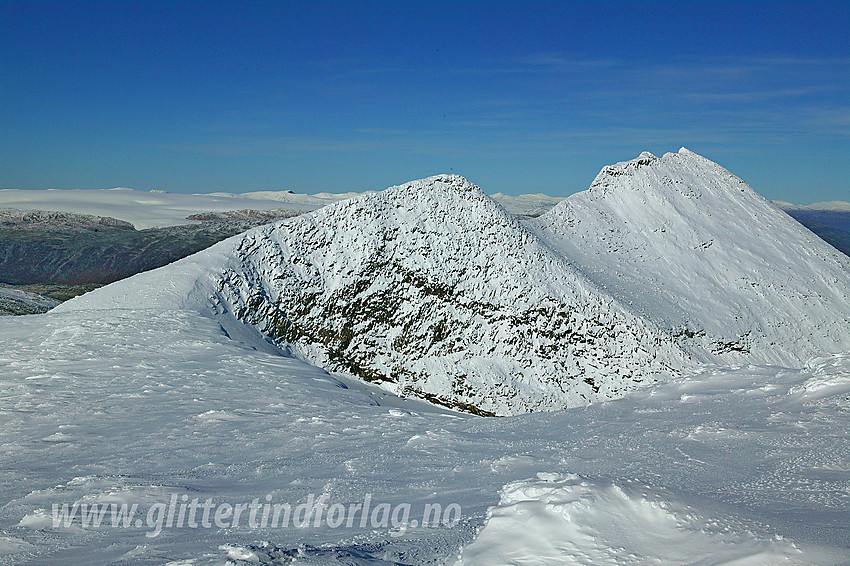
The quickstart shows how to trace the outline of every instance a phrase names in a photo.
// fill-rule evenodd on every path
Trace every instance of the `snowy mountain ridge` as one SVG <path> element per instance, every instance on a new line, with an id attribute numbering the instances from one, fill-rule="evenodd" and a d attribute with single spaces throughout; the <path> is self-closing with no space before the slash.
<path id="1" fill-rule="evenodd" d="M 251 230 L 159 270 L 140 274 L 60 306 L 57 311 L 91 308 L 187 308 L 248 323 L 292 355 L 323 368 L 373 382 L 403 396 L 411 396 L 472 413 L 505 415 L 569 407 L 621 396 L 638 385 L 674 376 L 701 363 L 771 362 L 800 367 L 809 356 L 850 348 L 848 261 L 719 166 L 684 149 L 660 158 L 649 154 L 603 169 L 589 190 L 569 198 L 538 219 L 521 222 L 462 176 L 440 175 L 330 205 L 297 218 Z"/>
<path id="2" fill-rule="evenodd" d="M 506 211 L 474 185 L 460 176 L 435 176 L 352 201 L 332 205 L 288 223 L 248 233 L 235 249 L 241 264 L 225 271 L 216 293 L 224 308 L 286 346 L 298 357 L 323 367 L 383 384 L 395 392 L 478 413 L 506 414 L 558 408 L 619 395 L 636 384 L 684 368 L 686 357 L 668 336 L 628 312 L 541 244 Z"/>
<path id="3" fill-rule="evenodd" d="M 637 159 L 604 168 L 587 191 L 573 195 L 529 225 L 548 245 L 568 258 L 595 282 L 663 328 L 682 337 L 690 352 L 700 359 L 736 363 L 775 363 L 799 368 L 809 358 L 823 352 L 847 351 L 850 341 L 850 260 L 753 191 L 745 182 L 711 161 L 684 148 L 659 158 L 645 152 Z"/>

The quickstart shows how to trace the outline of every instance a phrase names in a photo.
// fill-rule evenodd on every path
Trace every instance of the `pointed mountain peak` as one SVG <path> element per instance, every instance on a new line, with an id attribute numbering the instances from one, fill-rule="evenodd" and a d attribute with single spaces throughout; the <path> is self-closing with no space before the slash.
<path id="1" fill-rule="evenodd" d="M 627 161 L 620 162 L 603 167 L 591 185 L 589 190 L 601 189 L 605 191 L 614 184 L 613 179 L 618 177 L 627 176 L 633 176 L 636 172 L 642 168 L 653 165 L 662 160 L 648 151 L 643 151 L 637 158 Z"/>
<path id="2" fill-rule="evenodd" d="M 746 183 L 716 163 L 683 147 L 675 153 L 665 153 L 661 159 L 648 152 L 641 153 L 637 158 L 604 167 L 594 180 L 589 189 L 590 195 L 607 195 L 613 193 L 644 193 L 665 194 L 669 198 L 678 198 L 677 195 L 694 198 L 707 194 L 725 198 L 735 195 L 745 194 L 758 199 L 762 199 Z"/>
<path id="3" fill-rule="evenodd" d="M 462 176 L 450 174 L 440 174 L 390 187 L 384 190 L 361 195 L 351 199 L 334 202 L 304 216 L 304 221 L 325 226 L 350 226 L 354 230 L 365 223 L 373 223 L 377 226 L 427 226 L 427 231 L 440 231 L 445 225 L 464 226 L 468 229 L 484 229 L 491 225 L 517 226 L 519 221 L 479 187 Z"/>
<path id="4" fill-rule="evenodd" d="M 431 190 L 446 190 L 463 193 L 468 193 L 468 192 L 484 194 L 479 187 L 462 176 L 455 174 L 440 174 L 413 181 L 389 188 L 388 191 L 403 189 L 411 189 L 424 191 Z"/>
<path id="5" fill-rule="evenodd" d="M 478 186 L 460 175 L 452 174 L 440 174 L 390 187 L 384 190 L 365 196 L 366 200 L 356 199 L 360 202 L 382 203 L 392 206 L 401 206 L 407 208 L 417 202 L 421 205 L 430 207 L 435 210 L 455 206 L 462 202 L 471 205 L 487 207 L 500 210 L 503 208 Z"/>
<path id="6" fill-rule="evenodd" d="M 721 168 L 718 164 L 703 156 L 684 147 L 681 147 L 676 153 L 665 153 L 662 160 L 666 161 L 687 162 L 691 163 L 700 162 L 710 165 L 716 168 Z"/>

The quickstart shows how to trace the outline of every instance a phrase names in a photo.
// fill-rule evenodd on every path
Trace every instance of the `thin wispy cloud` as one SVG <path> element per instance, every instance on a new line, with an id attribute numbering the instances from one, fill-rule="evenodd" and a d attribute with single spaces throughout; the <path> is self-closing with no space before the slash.
<path id="1" fill-rule="evenodd" d="M 796 88 L 769 90 L 734 92 L 686 92 L 678 95 L 682 98 L 699 102 L 718 102 L 751 103 L 780 99 L 795 98 L 838 90 L 834 87 L 823 86 L 823 87 Z"/>

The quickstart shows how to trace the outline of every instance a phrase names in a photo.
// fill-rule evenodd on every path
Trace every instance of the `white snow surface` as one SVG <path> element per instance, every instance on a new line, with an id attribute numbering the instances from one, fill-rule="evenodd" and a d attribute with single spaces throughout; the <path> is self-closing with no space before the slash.
<path id="1" fill-rule="evenodd" d="M 850 343 L 850 260 L 753 191 L 745 182 L 709 160 L 683 148 L 659 158 L 647 152 L 633 160 L 605 167 L 586 191 L 571 196 L 543 216 L 528 222 L 542 240 L 559 252 L 598 285 L 658 325 L 678 335 L 698 359 L 776 363 L 799 367 L 818 353 L 849 351 Z"/>
<path id="2" fill-rule="evenodd" d="M 237 210 L 267 210 L 271 209 L 312 210 L 314 206 L 296 203 L 285 204 L 275 200 L 259 200 L 231 195 L 225 196 L 177 194 L 160 191 L 142 191 L 126 188 L 109 189 L 56 189 L 36 190 L 0 189 L 0 208 L 11 208 L 25 210 L 44 210 L 110 217 L 130 222 L 138 229 L 179 225 L 193 223 L 186 216 L 206 212 L 223 212 Z"/>
<path id="3" fill-rule="evenodd" d="M 212 196 L 245 198 L 266 201 L 276 201 L 289 204 L 298 204 L 310 206 L 312 209 L 316 209 L 336 201 L 345 200 L 369 194 L 374 194 L 375 191 L 356 192 L 334 193 L 324 192 L 313 194 L 308 194 L 296 193 L 292 191 L 255 191 L 238 194 L 230 193 L 211 193 Z"/>
<path id="4" fill-rule="evenodd" d="M 850 212 L 850 202 L 842 201 L 829 201 L 813 203 L 808 205 L 800 205 L 774 199 L 773 204 L 784 210 L 798 210 L 821 211 Z"/>
<path id="5" fill-rule="evenodd" d="M 676 495 L 636 480 L 600 481 L 573 474 L 539 473 L 535 479 L 512 482 L 502 490 L 500 504 L 489 509 L 484 528 L 473 542 L 465 548 L 456 566 L 507 564 L 539 565 L 560 564 L 603 566 L 655 564 L 741 564 L 770 566 L 784 564 L 819 564 L 834 561 L 835 556 L 817 549 L 801 547 L 776 535 L 770 538 L 753 533 L 747 525 L 729 517 L 720 521 L 681 501 Z"/>
<path id="6" fill-rule="evenodd" d="M 186 310 L 116 309 L 67 312 L 0 319 L 0 556 L 0 564 L 212 564 L 287 563 L 282 552 L 295 551 L 298 564 L 791 564 L 846 564 L 850 555 L 850 412 L 850 355 L 824 356 L 802 370 L 762 366 L 708 369 L 632 392 L 626 398 L 569 410 L 494 419 L 436 412 L 432 407 L 393 397 L 283 356 L 253 331 Z M 411 503 L 415 518 L 426 503 L 460 504 L 463 518 L 455 527 L 408 528 L 400 537 L 387 528 L 331 527 L 164 529 L 157 538 L 146 537 L 149 527 L 54 528 L 49 517 L 53 503 L 135 502 L 143 515 L 174 493 L 234 504 L 271 495 L 275 502 L 301 503 L 310 494 L 327 494 L 331 502 L 360 502 L 368 492 L 376 503 Z"/>

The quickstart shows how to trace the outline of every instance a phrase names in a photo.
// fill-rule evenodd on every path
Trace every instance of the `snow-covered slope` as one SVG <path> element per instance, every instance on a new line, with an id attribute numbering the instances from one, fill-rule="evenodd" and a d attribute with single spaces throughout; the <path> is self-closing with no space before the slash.
<path id="1" fill-rule="evenodd" d="M 850 545 L 850 418 L 850 356 L 823 357 L 801 371 L 770 367 L 704 371 L 633 392 L 625 398 L 571 410 L 495 419 L 440 413 L 412 402 L 367 394 L 352 381 L 342 381 L 304 363 L 228 339 L 215 320 L 187 311 L 121 309 L 0 318 L 0 565 L 38 566 L 190 564 L 195 566 L 308 564 L 315 565 L 452 565 L 460 553 L 463 565 L 608 564 L 810 564 L 846 564 Z M 310 495 L 328 497 L 327 505 L 350 505 L 371 496 L 372 507 L 410 505 L 409 523 L 373 524 L 331 527 L 327 514 L 317 527 L 273 527 L 266 521 L 252 528 L 247 509 L 235 523 L 197 520 L 196 526 L 166 526 L 164 509 L 175 496 L 235 506 L 253 502 L 304 505 Z M 51 526 L 53 504 L 136 504 L 138 523 L 115 527 L 109 513 L 101 526 Z M 460 521 L 455 527 L 418 525 L 430 504 L 461 506 Z"/>
<path id="2" fill-rule="evenodd" d="M 540 218 L 528 222 L 540 237 L 598 284 L 660 326 L 678 336 L 701 359 L 779 363 L 799 367 L 812 355 L 850 350 L 850 260 L 753 191 L 746 183 L 711 161 L 684 149 L 659 158 L 645 152 L 636 159 L 604 168 L 587 191 L 573 195 Z"/>
<path id="3" fill-rule="evenodd" d="M 330 370 L 350 374 L 400 393 L 479 414 L 505 414 L 556 409 L 619 396 L 636 385 L 678 373 L 690 361 L 670 337 L 618 304 L 545 246 L 490 197 L 460 176 L 436 176 L 329 206 L 289 221 L 253 230 L 161 270 L 143 274 L 69 303 L 63 309 L 111 306 L 187 306 L 230 314 L 250 323 L 300 358 Z"/>

